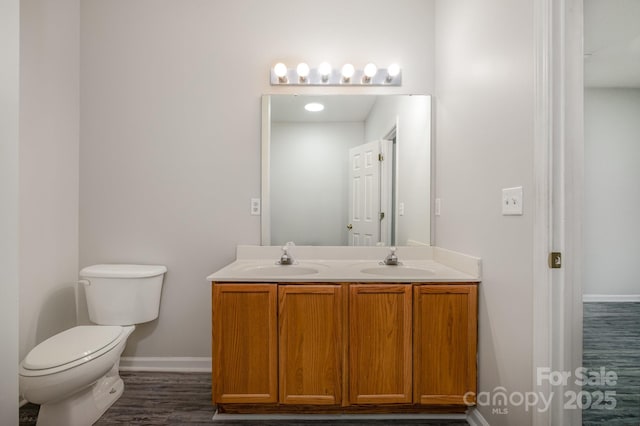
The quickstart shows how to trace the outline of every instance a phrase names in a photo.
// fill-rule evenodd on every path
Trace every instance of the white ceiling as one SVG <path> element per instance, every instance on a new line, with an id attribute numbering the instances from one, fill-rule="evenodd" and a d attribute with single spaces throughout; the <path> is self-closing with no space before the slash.
<path id="1" fill-rule="evenodd" d="M 633 87 L 640 88 L 640 0 L 584 0 L 584 42 L 585 64 L 585 87 Z"/>
<path id="2" fill-rule="evenodd" d="M 271 95 L 271 122 L 357 122 L 364 121 L 368 115 L 378 96 L 366 95 L 333 95 L 329 96 L 317 95 Z M 317 102 L 322 103 L 326 108 L 320 112 L 309 112 L 304 109 L 304 105 L 311 102 Z"/>

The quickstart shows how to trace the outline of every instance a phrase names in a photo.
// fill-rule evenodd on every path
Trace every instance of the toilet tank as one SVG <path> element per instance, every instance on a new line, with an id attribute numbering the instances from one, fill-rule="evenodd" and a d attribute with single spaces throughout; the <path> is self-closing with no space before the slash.
<path id="1" fill-rule="evenodd" d="M 154 320 L 158 317 L 163 279 L 164 275 L 167 270 L 166 266 L 158 265 L 104 264 L 88 266 L 80 271 L 80 276 L 83 281 L 90 321 L 100 325 L 129 325 L 138 324 Z"/>

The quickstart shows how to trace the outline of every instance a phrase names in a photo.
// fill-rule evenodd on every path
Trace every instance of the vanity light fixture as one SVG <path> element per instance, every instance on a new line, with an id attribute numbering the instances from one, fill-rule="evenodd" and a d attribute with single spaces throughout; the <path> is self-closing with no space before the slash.
<path id="1" fill-rule="evenodd" d="M 320 103 L 315 102 L 311 102 L 311 103 L 306 104 L 304 108 L 308 111 L 311 112 L 319 112 L 324 110 L 324 105 Z"/>
<path id="2" fill-rule="evenodd" d="M 323 62 L 316 68 L 311 68 L 306 62 L 301 62 L 294 68 L 289 68 L 283 63 L 279 61 L 271 70 L 270 83 L 275 86 L 284 85 L 308 85 L 343 86 L 402 86 L 402 75 L 400 67 L 395 63 L 386 68 L 379 68 L 373 63 L 367 63 L 363 69 L 358 69 L 350 63 L 346 63 L 341 68 L 335 69 L 327 62 Z"/>

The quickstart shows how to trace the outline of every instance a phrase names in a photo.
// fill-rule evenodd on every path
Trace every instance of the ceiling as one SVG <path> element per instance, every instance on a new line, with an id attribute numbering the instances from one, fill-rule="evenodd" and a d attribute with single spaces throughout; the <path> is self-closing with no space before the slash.
<path id="1" fill-rule="evenodd" d="M 365 120 L 378 96 L 366 95 L 333 95 L 329 96 L 317 95 L 271 95 L 271 122 L 359 122 Z M 304 109 L 304 105 L 311 102 L 317 102 L 322 103 L 326 108 L 320 112 L 309 112 Z"/>
<path id="2" fill-rule="evenodd" d="M 640 88 L 640 0 L 584 0 L 584 42 L 585 64 L 585 87 L 629 87 Z"/>

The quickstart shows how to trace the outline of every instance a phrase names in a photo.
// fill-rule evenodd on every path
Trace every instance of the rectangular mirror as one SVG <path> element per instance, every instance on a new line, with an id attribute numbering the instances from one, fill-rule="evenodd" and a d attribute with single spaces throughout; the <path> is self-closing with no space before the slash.
<path id="1" fill-rule="evenodd" d="M 289 241 L 302 245 L 336 246 L 355 245 L 431 245 L 432 146 L 431 97 L 426 95 L 264 95 L 262 103 L 262 245 L 282 245 Z M 313 103 L 322 105 L 322 111 L 309 111 L 304 107 Z"/>

